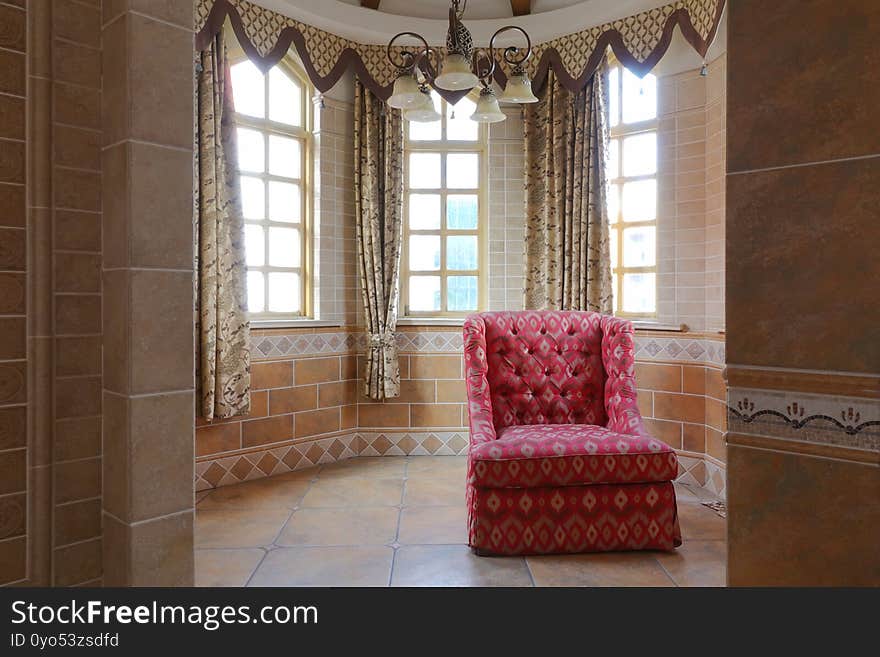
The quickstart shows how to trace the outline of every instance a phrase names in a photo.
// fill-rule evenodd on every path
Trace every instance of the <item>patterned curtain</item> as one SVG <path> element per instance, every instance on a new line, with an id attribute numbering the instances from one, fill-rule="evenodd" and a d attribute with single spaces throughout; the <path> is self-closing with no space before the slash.
<path id="1" fill-rule="evenodd" d="M 237 152 L 230 70 L 223 35 L 220 31 L 210 47 L 201 52 L 198 70 L 196 142 L 195 146 L 198 187 L 195 194 L 195 256 L 197 275 L 197 322 L 199 410 L 204 419 L 225 418 L 248 413 L 250 406 L 250 341 L 247 308 L 243 217 L 237 168 Z"/>
<path id="2" fill-rule="evenodd" d="M 524 302 L 526 309 L 587 310 L 612 313 L 612 293 L 606 199 L 605 163 L 608 149 L 608 129 L 605 109 L 608 102 L 607 80 L 608 62 L 604 62 L 581 92 L 574 94 L 564 89 L 554 75 L 550 73 L 540 102 L 525 107 L 525 127 L 526 183 L 527 188 L 525 261 L 526 273 Z"/>
<path id="3" fill-rule="evenodd" d="M 389 107 L 357 81 L 355 104 L 355 166 L 356 234 L 358 261 L 368 343 L 367 347 L 364 392 L 370 398 L 379 400 L 400 396 L 398 351 L 395 339 L 402 230 L 403 150 L 404 129 L 400 111 Z"/>

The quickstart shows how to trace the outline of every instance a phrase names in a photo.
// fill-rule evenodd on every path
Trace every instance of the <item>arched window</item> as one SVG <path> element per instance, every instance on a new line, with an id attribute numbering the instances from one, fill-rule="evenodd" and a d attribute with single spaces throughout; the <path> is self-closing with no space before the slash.
<path id="1" fill-rule="evenodd" d="M 407 122 L 405 151 L 404 244 L 401 268 L 401 285 L 403 313 L 406 317 L 461 316 L 485 308 L 484 290 L 487 267 L 483 246 L 486 230 L 486 214 L 487 128 L 469 118 L 476 106 L 471 98 L 463 98 L 453 107 L 432 91 L 435 106 L 442 115 L 442 120 L 432 123 Z"/>
<path id="2" fill-rule="evenodd" d="M 232 66 L 232 84 L 236 113 L 238 156 L 246 239 L 248 307 L 252 319 L 272 320 L 307 317 L 311 314 L 311 288 L 309 277 L 312 254 L 310 235 L 312 169 L 311 90 L 307 80 L 294 64 L 286 59 L 264 74 L 245 57 Z"/>

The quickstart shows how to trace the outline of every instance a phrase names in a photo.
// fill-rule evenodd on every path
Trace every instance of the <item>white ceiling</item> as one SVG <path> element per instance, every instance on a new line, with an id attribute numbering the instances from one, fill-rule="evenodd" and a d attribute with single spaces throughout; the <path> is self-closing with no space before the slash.
<path id="1" fill-rule="evenodd" d="M 381 0 L 378 11 L 389 14 L 430 19 L 446 19 L 451 4 L 449 0 Z M 513 16 L 510 0 L 467 0 L 466 17 L 470 19 L 487 19 L 508 18 Z M 581 4 L 584 0 L 532 0 L 531 14 L 539 14 L 574 5 Z M 355 6 L 361 6 L 361 0 L 338 0 L 343 3 Z"/>

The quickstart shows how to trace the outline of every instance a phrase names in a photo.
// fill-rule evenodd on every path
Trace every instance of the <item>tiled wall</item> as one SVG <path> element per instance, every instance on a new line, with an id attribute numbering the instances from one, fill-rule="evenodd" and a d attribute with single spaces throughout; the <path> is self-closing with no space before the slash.
<path id="1" fill-rule="evenodd" d="M 0 489 L 0 582 L 40 585 L 71 585 L 95 583 L 101 575 L 101 393 L 102 287 L 100 273 L 102 242 L 100 234 L 102 205 L 100 149 L 101 49 L 101 2 L 70 0 L 0 3 L 0 72 L 0 139 L 0 188 L 3 222 L 15 228 L 0 228 L 0 306 L 0 360 L 0 402 L 1 406 Z"/>
<path id="2" fill-rule="evenodd" d="M 724 55 L 708 65 L 708 75 L 702 76 L 699 69 L 660 78 L 658 82 L 658 186 L 658 318 L 661 323 L 676 324 L 683 323 L 697 331 L 723 329 L 723 208 L 724 136 L 723 132 L 725 76 Z"/>
<path id="3" fill-rule="evenodd" d="M 513 109 L 505 107 L 506 121 L 489 125 L 489 207 L 488 246 L 489 258 L 488 279 L 488 310 L 522 310 L 523 300 L 523 276 L 525 215 L 523 118 L 521 109 Z"/>
<path id="4" fill-rule="evenodd" d="M 731 585 L 880 585 L 880 485 L 880 378 L 880 342 L 877 329 L 880 304 L 877 209 L 880 204 L 880 134 L 874 109 L 880 104 L 880 49 L 877 45 L 880 3 L 855 0 L 819 0 L 793 5 L 750 0 L 729 3 L 729 123 L 727 193 L 727 317 L 730 381 L 728 576 Z"/>
<path id="5" fill-rule="evenodd" d="M 726 134 L 727 57 L 725 53 L 709 64 L 707 80 L 706 129 L 706 203 L 705 246 L 705 318 L 707 331 L 723 329 L 725 325 L 724 299 L 725 241 L 725 214 Z"/>
<path id="6" fill-rule="evenodd" d="M 193 6 L 190 2 L 105 3 L 102 21 L 103 63 L 102 143 L 104 207 L 103 238 L 104 323 L 103 457 L 103 583 L 110 586 L 192 586 L 193 571 L 193 506 L 192 476 L 194 411 L 192 207 L 193 77 Z"/>
<path id="7" fill-rule="evenodd" d="M 0 3 L 0 23 L 4 26 L 0 34 L 0 209 L 0 344 L 0 474 L 0 585 L 24 580 L 27 576 L 27 524 L 29 459 L 27 437 L 28 426 L 27 409 L 28 392 L 27 385 L 28 333 L 26 329 L 26 284 L 27 254 L 26 165 L 27 27 L 27 15 L 24 2 Z"/>
<path id="8" fill-rule="evenodd" d="M 463 454 L 468 444 L 467 415 L 460 329 L 433 327 L 407 327 L 398 333 L 401 375 L 401 396 L 378 403 L 360 393 L 365 343 L 362 332 L 338 329 L 257 331 L 252 335 L 253 373 L 253 410 L 248 418 L 207 423 L 199 419 L 196 434 L 196 489 L 215 487 L 358 455 L 411 454 Z M 725 430 L 724 389 L 720 369 L 724 359 L 724 345 L 716 336 L 678 335 L 644 333 L 637 340 L 639 396 L 648 427 L 682 454 L 683 479 L 724 496 L 724 450 L 720 434 Z"/>
<path id="9" fill-rule="evenodd" d="M 338 322 L 342 325 L 355 325 L 359 319 L 358 306 L 360 293 L 356 283 L 357 269 L 355 241 L 353 107 L 351 103 L 324 97 L 315 100 L 315 123 L 315 237 L 316 275 L 315 304 L 316 316 L 322 320 Z"/>

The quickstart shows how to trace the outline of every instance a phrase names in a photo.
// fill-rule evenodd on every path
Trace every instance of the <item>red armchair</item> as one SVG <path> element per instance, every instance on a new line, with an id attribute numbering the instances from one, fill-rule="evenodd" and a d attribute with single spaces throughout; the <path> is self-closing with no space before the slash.
<path id="1" fill-rule="evenodd" d="M 463 335 L 470 432 L 467 491 L 469 545 L 479 553 L 508 555 L 636 550 L 670 550 L 681 544 L 673 482 L 679 468 L 674 450 L 646 432 L 636 403 L 633 332 L 631 322 L 593 312 L 522 311 L 477 313 L 466 318 Z"/>

